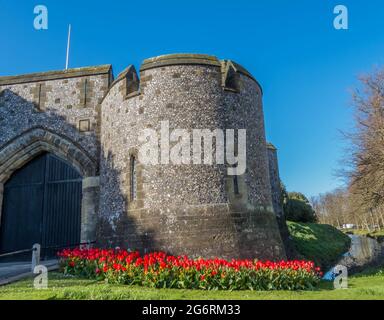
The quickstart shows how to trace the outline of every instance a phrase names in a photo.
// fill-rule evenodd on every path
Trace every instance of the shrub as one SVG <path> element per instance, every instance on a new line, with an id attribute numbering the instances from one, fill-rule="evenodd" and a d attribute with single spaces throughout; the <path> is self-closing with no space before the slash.
<path id="1" fill-rule="evenodd" d="M 303 194 L 296 192 L 289 192 L 284 199 L 284 211 L 286 219 L 290 221 L 307 223 L 310 222 L 316 222 L 316 217 L 315 212 L 312 207 L 307 198 Z"/>
<path id="2" fill-rule="evenodd" d="M 125 250 L 79 249 L 70 250 L 66 249 L 59 253 L 61 269 L 64 273 L 99 280 L 105 280 L 110 283 L 117 284 L 137 285 L 160 288 L 196 289 L 211 290 L 298 290 L 313 289 L 319 282 L 321 275 L 320 268 L 316 268 L 313 262 L 307 261 L 297 261 L 263 262 L 255 260 L 233 260 L 229 261 L 221 259 L 190 259 L 186 256 L 173 257 L 163 252 L 155 252 L 142 256 L 137 252 L 130 252 Z"/>

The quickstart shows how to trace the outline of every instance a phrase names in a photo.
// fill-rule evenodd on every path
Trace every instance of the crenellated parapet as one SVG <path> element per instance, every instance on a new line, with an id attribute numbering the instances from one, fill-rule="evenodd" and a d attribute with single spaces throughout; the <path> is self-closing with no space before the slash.
<path id="1" fill-rule="evenodd" d="M 140 93 L 144 93 L 147 82 L 151 80 L 150 73 L 145 71 L 160 68 L 164 70 L 166 67 L 177 66 L 204 66 L 217 68 L 221 74 L 221 81 L 220 86 L 225 90 L 235 92 L 239 92 L 241 87 L 241 75 L 245 76 L 252 80 L 258 85 L 260 92 L 262 92 L 262 88 L 255 78 L 243 67 L 236 63 L 230 60 L 220 60 L 213 56 L 198 54 L 170 54 L 151 58 L 144 60 L 140 68 L 140 80 L 135 68 L 135 67 L 131 65 L 121 72 L 112 84 L 111 88 L 118 84 L 122 94 L 127 98 L 132 97 Z M 173 77 L 178 78 L 177 73 Z"/>

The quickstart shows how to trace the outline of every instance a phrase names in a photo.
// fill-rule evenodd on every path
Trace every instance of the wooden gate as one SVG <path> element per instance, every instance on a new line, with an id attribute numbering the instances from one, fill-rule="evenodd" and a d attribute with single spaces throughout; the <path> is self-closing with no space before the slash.
<path id="1" fill-rule="evenodd" d="M 81 175 L 70 165 L 52 154 L 46 153 L 34 159 L 16 172 L 12 176 L 4 186 L 4 194 L 0 230 L 0 253 L 9 252 L 29 248 L 35 243 L 40 243 L 42 247 L 62 246 L 80 243 L 81 213 L 82 183 Z M 54 256 L 57 249 L 42 251 L 43 256 Z"/>

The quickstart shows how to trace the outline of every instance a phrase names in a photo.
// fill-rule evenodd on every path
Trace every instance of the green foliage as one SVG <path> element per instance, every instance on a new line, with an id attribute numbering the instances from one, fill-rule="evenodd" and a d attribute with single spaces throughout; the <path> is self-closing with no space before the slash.
<path id="1" fill-rule="evenodd" d="M 258 270 L 240 269 L 239 271 L 231 270 L 225 270 L 226 276 L 223 277 L 219 275 L 213 276 L 207 274 L 204 281 L 201 281 L 201 275 L 192 269 L 187 271 L 181 272 L 175 268 L 172 270 L 166 270 L 157 274 L 153 272 L 144 273 L 143 270 L 132 271 L 132 274 L 109 271 L 106 276 L 107 282 L 113 284 L 138 285 L 155 288 L 193 289 L 208 290 L 304 290 L 313 290 L 319 282 L 319 278 L 315 274 L 300 270 L 296 271 L 291 269 L 281 270 Z"/>
<path id="2" fill-rule="evenodd" d="M 298 252 L 305 258 L 315 262 L 317 265 L 321 266 L 322 270 L 326 270 L 333 265 L 342 254 L 348 251 L 351 241 L 347 235 L 330 225 L 307 223 L 297 223 L 288 221 L 287 224 L 295 246 Z"/>
<path id="3" fill-rule="evenodd" d="M 282 204 L 284 207 L 284 203 L 287 201 L 288 197 L 288 192 L 283 182 L 280 179 L 280 184 L 281 196 L 282 202 L 283 200 Z"/>
<path id="4" fill-rule="evenodd" d="M 357 277 L 365 277 L 376 276 L 380 276 L 384 277 L 384 266 L 380 266 L 382 267 L 369 267 L 365 269 L 361 272 L 355 275 Z"/>
<path id="5" fill-rule="evenodd" d="M 219 290 L 307 290 L 316 288 L 321 276 L 320 268 L 314 266 L 314 262 L 306 261 L 283 261 L 277 262 L 250 260 L 233 260 L 229 261 L 218 259 L 189 259 L 185 256 L 181 257 L 168 256 L 163 252 L 156 252 L 148 254 L 142 257 L 138 252 L 129 252 L 125 250 L 107 250 L 94 248 L 89 250 L 85 249 L 64 250 L 59 254 L 61 269 L 64 274 L 98 280 L 105 280 L 111 284 L 137 285 L 156 288 Z"/>
<path id="6" fill-rule="evenodd" d="M 312 207 L 307 198 L 301 193 L 295 192 L 291 192 L 287 193 L 284 189 L 283 191 L 283 202 L 284 212 L 287 220 L 297 222 L 305 222 L 303 223 L 312 222 L 316 222 L 316 217 L 315 212 Z"/>

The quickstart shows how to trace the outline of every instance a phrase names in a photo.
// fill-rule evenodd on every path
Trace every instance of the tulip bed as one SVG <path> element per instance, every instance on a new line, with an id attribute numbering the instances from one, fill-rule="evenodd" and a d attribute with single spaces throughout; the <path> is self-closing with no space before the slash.
<path id="1" fill-rule="evenodd" d="M 67 249 L 58 253 L 62 271 L 67 274 L 99 280 L 105 280 L 109 283 L 146 286 L 156 288 L 200 289 L 207 290 L 306 290 L 315 288 L 319 281 L 322 274 L 319 268 L 315 267 L 313 262 L 307 261 L 297 261 L 263 262 L 255 260 L 233 260 L 229 261 L 221 259 L 191 259 L 186 256 L 173 257 L 163 252 L 150 253 L 142 256 L 137 252 L 130 252 L 125 250 L 103 249 Z"/>

